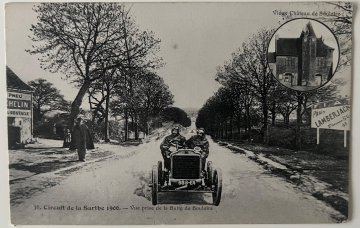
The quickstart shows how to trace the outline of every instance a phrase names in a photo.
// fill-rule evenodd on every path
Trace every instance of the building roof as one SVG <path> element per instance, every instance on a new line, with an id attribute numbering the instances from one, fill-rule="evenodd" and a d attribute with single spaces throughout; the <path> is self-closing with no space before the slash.
<path id="1" fill-rule="evenodd" d="M 29 91 L 33 91 L 33 89 L 19 78 L 7 65 L 6 69 L 7 83 L 7 88 L 19 90 Z"/>
<path id="2" fill-rule="evenodd" d="M 276 55 L 285 56 L 298 56 L 299 50 L 300 48 L 299 43 L 300 39 L 298 38 L 280 38 L 275 42 L 277 42 L 276 47 Z"/>
<path id="3" fill-rule="evenodd" d="M 323 42 L 322 38 L 317 38 L 317 45 L 316 56 L 319 57 L 326 57 L 328 49 L 329 50 L 334 50 L 334 48 L 328 46 Z"/>
<path id="4" fill-rule="evenodd" d="M 301 42 L 301 38 L 280 38 L 275 42 L 277 42 L 276 49 L 276 55 L 281 56 L 297 56 L 300 54 Z M 334 50 L 334 48 L 330 47 L 324 43 L 322 38 L 317 38 L 316 51 L 316 56 L 319 57 L 325 57 L 327 54 L 327 50 Z"/>
<path id="5" fill-rule="evenodd" d="M 297 56 L 299 55 L 301 50 L 302 40 L 305 36 L 312 37 L 316 37 L 316 35 L 313 28 L 311 23 L 309 21 L 301 33 L 299 38 L 279 38 L 275 41 L 276 43 L 276 49 L 275 51 L 277 56 Z M 334 50 L 334 48 L 330 47 L 324 43 L 322 37 L 320 38 L 316 38 L 316 48 L 317 46 L 316 55 L 318 57 L 324 57 L 328 54 L 328 50 Z"/>

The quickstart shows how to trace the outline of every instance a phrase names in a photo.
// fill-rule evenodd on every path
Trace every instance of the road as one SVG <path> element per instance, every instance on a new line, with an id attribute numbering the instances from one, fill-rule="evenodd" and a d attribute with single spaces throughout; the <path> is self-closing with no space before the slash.
<path id="1" fill-rule="evenodd" d="M 12 221 L 17 224 L 164 224 L 227 223 L 327 223 L 334 222 L 333 216 L 337 212 L 311 196 L 302 192 L 290 183 L 279 177 L 271 175 L 258 165 L 243 155 L 234 153 L 230 150 L 218 145 L 209 138 L 211 151 L 208 159 L 213 161 L 215 167 L 221 168 L 223 172 L 223 191 L 221 203 L 218 207 L 211 205 L 212 201 L 211 194 L 199 194 L 161 193 L 159 197 L 159 207 L 152 207 L 150 199 L 150 172 L 152 167 L 161 157 L 159 150 L 160 141 L 152 141 L 133 148 L 134 151 L 127 156 L 116 156 L 109 159 L 87 165 L 77 171 L 57 185 L 35 195 L 21 204 L 12 206 Z M 186 206 L 191 210 L 185 210 Z"/>

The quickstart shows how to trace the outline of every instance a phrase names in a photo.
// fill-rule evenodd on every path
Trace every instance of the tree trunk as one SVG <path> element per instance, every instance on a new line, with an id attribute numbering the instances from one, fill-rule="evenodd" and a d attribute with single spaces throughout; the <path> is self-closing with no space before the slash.
<path id="1" fill-rule="evenodd" d="M 276 118 L 276 112 L 274 111 L 272 111 L 272 124 L 270 125 L 275 126 Z"/>
<path id="2" fill-rule="evenodd" d="M 109 133 L 109 108 L 110 96 L 110 92 L 108 89 L 107 92 L 105 106 L 105 118 L 104 135 L 104 141 L 106 142 L 110 142 Z"/>
<path id="3" fill-rule="evenodd" d="M 128 112 L 126 109 L 124 115 L 125 120 L 125 124 L 124 129 L 125 127 L 125 132 L 124 141 L 128 141 Z"/>
<path id="4" fill-rule="evenodd" d="M 71 129 L 74 125 L 75 120 L 78 115 L 79 115 L 80 111 L 80 107 L 82 103 L 83 99 L 91 84 L 91 82 L 87 80 L 85 80 L 78 93 L 76 97 L 72 103 L 71 106 L 70 118 L 69 123 L 70 124 L 69 126 Z"/>
<path id="5" fill-rule="evenodd" d="M 264 123 L 263 129 L 264 137 L 263 141 L 264 143 L 268 143 L 268 109 L 266 100 L 263 100 L 262 104 L 263 108 L 262 106 L 263 112 L 263 125 Z"/>
<path id="6" fill-rule="evenodd" d="M 296 146 L 297 150 L 301 150 L 302 145 L 301 144 L 301 130 L 302 118 L 301 114 L 302 106 L 303 97 L 302 94 L 298 94 L 297 97 L 298 102 L 297 111 L 297 116 L 296 133 Z"/>
<path id="7" fill-rule="evenodd" d="M 274 126 L 275 126 L 276 118 L 276 104 L 274 100 L 271 105 L 271 115 L 272 113 L 271 119 L 272 117 L 271 125 Z"/>
<path id="8" fill-rule="evenodd" d="M 135 120 L 134 122 L 134 118 L 133 114 L 130 115 L 131 121 L 131 131 L 134 132 L 135 130 L 134 124 Z"/>
<path id="9" fill-rule="evenodd" d="M 287 113 L 285 117 L 286 119 L 285 118 L 285 123 L 288 127 L 289 125 L 290 113 L 288 113 L 288 115 Z"/>
<path id="10" fill-rule="evenodd" d="M 245 111 L 246 111 L 246 127 L 249 139 L 251 142 L 251 120 L 250 113 L 250 109 L 248 106 Z"/>
<path id="11" fill-rule="evenodd" d="M 149 135 L 150 133 L 150 124 L 148 120 L 146 122 L 146 135 Z"/>
<path id="12" fill-rule="evenodd" d="M 233 117 L 231 114 L 230 121 L 230 139 L 233 139 Z"/>
<path id="13" fill-rule="evenodd" d="M 35 113 L 35 117 L 36 121 L 41 121 L 42 117 L 41 112 L 41 107 L 39 103 L 38 106 L 35 111 L 36 115 Z"/>
<path id="14" fill-rule="evenodd" d="M 224 136 L 224 125 L 225 124 L 221 123 L 221 137 L 223 140 Z"/>
<path id="15" fill-rule="evenodd" d="M 241 140 L 241 118 L 240 113 L 237 118 L 237 128 L 239 136 L 239 140 Z"/>
<path id="16" fill-rule="evenodd" d="M 138 126 L 138 118 L 136 114 L 134 115 L 136 115 L 135 118 L 135 130 L 134 128 L 135 134 L 135 139 L 138 140 L 139 138 L 139 133 L 138 129 L 139 131 Z"/>

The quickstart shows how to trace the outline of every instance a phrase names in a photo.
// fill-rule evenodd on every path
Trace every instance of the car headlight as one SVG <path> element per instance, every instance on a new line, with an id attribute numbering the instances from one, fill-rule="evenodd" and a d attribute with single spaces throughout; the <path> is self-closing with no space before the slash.
<path id="1" fill-rule="evenodd" d="M 174 147 L 170 147 L 169 150 L 171 152 L 175 152 L 176 150 L 176 148 Z"/>
<path id="2" fill-rule="evenodd" d="M 197 146 L 195 148 L 194 146 L 194 151 L 198 152 L 201 151 L 201 148 Z"/>

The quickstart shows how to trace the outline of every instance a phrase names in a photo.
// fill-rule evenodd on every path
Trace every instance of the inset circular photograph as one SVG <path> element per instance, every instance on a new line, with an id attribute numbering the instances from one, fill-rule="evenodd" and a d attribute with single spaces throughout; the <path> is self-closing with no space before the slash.
<path id="1" fill-rule="evenodd" d="M 302 18 L 298 18 L 287 22 L 281 25 L 274 33 L 269 43 L 267 55 L 268 65 L 274 77 L 283 85 L 288 88 L 299 91 L 309 91 L 317 89 L 321 87 L 330 81 L 334 74 L 338 65 L 339 59 L 339 47 L 337 39 L 330 29 L 324 24 L 314 19 Z"/>

